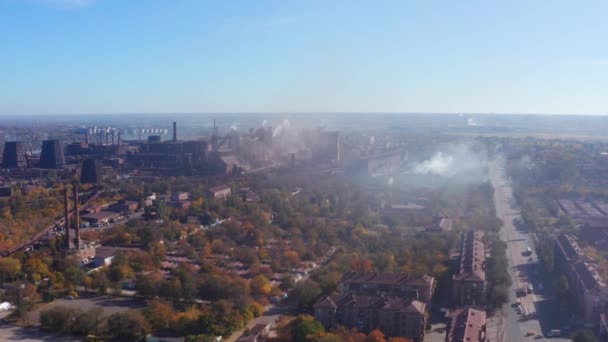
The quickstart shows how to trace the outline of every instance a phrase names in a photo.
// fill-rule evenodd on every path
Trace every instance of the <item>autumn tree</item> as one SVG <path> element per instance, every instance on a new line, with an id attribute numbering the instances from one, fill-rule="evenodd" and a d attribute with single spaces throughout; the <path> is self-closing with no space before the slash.
<path id="1" fill-rule="evenodd" d="M 170 303 L 157 299 L 156 299 L 149 302 L 149 303 L 144 311 L 144 315 L 153 330 L 167 329 L 172 325 L 175 315 L 175 311 Z"/>
<path id="2" fill-rule="evenodd" d="M 150 327 L 145 318 L 139 311 L 132 310 L 116 313 L 107 318 L 107 335 L 111 340 L 118 341 L 138 341 L 145 337 L 150 331 Z"/>
<path id="3" fill-rule="evenodd" d="M 9 257 L 0 258 L 0 276 L 2 282 L 14 280 L 21 271 L 21 264 L 20 260 L 15 258 Z"/>

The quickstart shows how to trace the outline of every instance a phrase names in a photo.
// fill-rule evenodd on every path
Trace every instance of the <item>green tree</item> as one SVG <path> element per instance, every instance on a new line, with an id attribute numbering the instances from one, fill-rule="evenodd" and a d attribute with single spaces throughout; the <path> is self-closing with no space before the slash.
<path id="1" fill-rule="evenodd" d="M 314 304 L 317 299 L 322 293 L 321 289 L 318 283 L 311 279 L 307 279 L 297 283 L 293 290 L 293 294 L 297 301 L 300 307 L 305 308 L 310 308 Z"/>
<path id="2" fill-rule="evenodd" d="M 323 325 L 318 321 L 316 321 L 313 317 L 309 316 L 299 316 L 294 325 L 293 335 L 294 341 L 299 342 L 304 342 L 308 341 L 312 337 L 318 337 L 322 336 L 325 332 Z"/>
<path id="3" fill-rule="evenodd" d="M 596 342 L 598 341 L 592 333 L 588 331 L 580 331 L 575 334 L 573 338 L 573 342 Z"/>

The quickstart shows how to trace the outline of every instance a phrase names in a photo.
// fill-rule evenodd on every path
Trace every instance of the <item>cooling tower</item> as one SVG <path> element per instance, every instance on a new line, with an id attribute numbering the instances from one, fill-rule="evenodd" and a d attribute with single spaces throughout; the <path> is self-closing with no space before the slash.
<path id="1" fill-rule="evenodd" d="M 27 162 L 25 149 L 24 142 L 16 141 L 14 142 L 5 142 L 1 167 L 5 169 L 16 168 L 27 168 Z"/>
<path id="2" fill-rule="evenodd" d="M 39 167 L 46 169 L 59 169 L 64 167 L 65 163 L 63 148 L 62 143 L 58 140 L 47 140 L 43 141 L 41 154 L 40 159 Z"/>

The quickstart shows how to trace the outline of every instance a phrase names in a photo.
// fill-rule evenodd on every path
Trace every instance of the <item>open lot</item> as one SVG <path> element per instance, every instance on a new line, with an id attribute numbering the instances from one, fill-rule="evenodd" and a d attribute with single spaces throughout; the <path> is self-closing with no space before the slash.
<path id="1" fill-rule="evenodd" d="M 79 309 L 85 311 L 96 307 L 103 308 L 103 316 L 106 317 L 115 313 L 125 311 L 131 309 L 140 309 L 145 307 L 145 301 L 141 299 L 106 296 L 98 296 L 100 297 L 78 298 L 72 300 L 60 299 L 44 305 L 31 312 L 28 317 L 28 321 L 35 325 L 39 325 L 40 312 L 58 306 L 62 306 Z"/>

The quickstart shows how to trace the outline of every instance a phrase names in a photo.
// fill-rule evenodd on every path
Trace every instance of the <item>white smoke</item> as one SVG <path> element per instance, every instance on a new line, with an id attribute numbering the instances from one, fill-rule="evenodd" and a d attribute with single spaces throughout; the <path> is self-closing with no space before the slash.
<path id="1" fill-rule="evenodd" d="M 265 128 L 267 126 L 268 122 L 268 120 L 264 119 L 262 122 L 262 128 Z"/>
<path id="2" fill-rule="evenodd" d="M 450 155 L 445 155 L 441 152 L 437 152 L 432 158 L 414 166 L 413 173 L 422 174 L 449 175 L 454 168 L 454 157 Z"/>
<path id="3" fill-rule="evenodd" d="M 273 138 L 280 134 L 282 132 L 286 130 L 291 126 L 290 122 L 286 119 L 285 119 L 275 128 L 272 137 L 273 135 Z"/>
<path id="4" fill-rule="evenodd" d="M 438 151 L 429 159 L 414 165 L 410 171 L 416 174 L 424 174 L 441 176 L 446 177 L 462 176 L 471 177 L 481 177 L 485 172 L 487 165 L 487 156 L 485 152 L 473 149 L 470 145 L 464 144 L 451 146 L 442 151 Z"/>
<path id="5" fill-rule="evenodd" d="M 230 126 L 230 128 L 232 131 L 236 131 L 238 130 L 238 126 L 237 128 L 236 124 L 234 124 Z"/>

